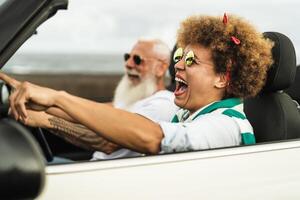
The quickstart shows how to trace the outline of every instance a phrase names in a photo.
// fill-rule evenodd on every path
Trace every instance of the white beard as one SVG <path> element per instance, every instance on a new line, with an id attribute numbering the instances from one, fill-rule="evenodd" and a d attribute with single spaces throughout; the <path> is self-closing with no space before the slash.
<path id="1" fill-rule="evenodd" d="M 148 97 L 152 95 L 157 89 L 155 77 L 150 75 L 146 77 L 137 85 L 133 85 L 129 78 L 128 77 L 126 73 L 122 78 L 117 87 L 115 91 L 114 99 L 113 100 L 113 104 L 116 108 L 120 108 L 125 110 L 129 110 L 132 105 L 138 101 Z"/>

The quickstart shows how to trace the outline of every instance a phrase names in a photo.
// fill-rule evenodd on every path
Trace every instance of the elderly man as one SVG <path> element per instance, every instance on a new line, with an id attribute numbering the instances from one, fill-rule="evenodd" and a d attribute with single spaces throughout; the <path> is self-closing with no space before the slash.
<path id="1" fill-rule="evenodd" d="M 130 53 L 124 54 L 125 66 L 126 72 L 119 83 L 116 89 L 113 101 L 113 106 L 122 109 L 139 114 L 156 122 L 161 121 L 170 121 L 178 109 L 178 108 L 174 103 L 174 96 L 170 91 L 166 90 L 164 82 L 166 72 L 170 63 L 170 51 L 167 45 L 160 40 L 138 40 L 136 44 L 133 47 Z M 107 159 L 123 157 L 136 156 L 141 154 L 125 149 L 121 149 L 111 153 L 109 149 L 105 154 L 102 148 L 102 152 L 98 151 L 94 153 L 93 159 Z"/>
<path id="2" fill-rule="evenodd" d="M 178 109 L 174 102 L 174 95 L 165 89 L 164 80 L 170 61 L 170 50 L 166 44 L 159 40 L 138 40 L 136 44 L 132 48 L 131 52 L 124 55 L 126 72 L 122 78 L 116 89 L 113 104 L 114 107 L 136 113 L 155 122 L 162 121 L 170 121 Z M 42 112 L 30 111 L 30 119 L 26 125 L 45 128 L 54 134 L 59 136 L 72 143 L 83 148 L 96 151 L 93 156 L 93 160 L 137 156 L 142 154 L 126 149 L 124 149 L 119 146 L 104 139 L 94 132 L 79 124 L 71 123 L 72 119 L 62 111 L 55 108 L 51 108 L 47 111 L 53 115 Z M 5 79 L 8 84 L 15 88 L 19 86 L 19 82 L 5 75 L 0 73 L 0 78 Z"/>
<path id="3" fill-rule="evenodd" d="M 170 51 L 167 45 L 159 40 L 139 40 L 132 49 L 130 53 L 124 54 L 125 66 L 126 72 L 122 78 L 116 89 L 113 103 L 114 107 L 134 112 L 147 103 L 151 99 L 168 101 L 173 102 L 174 98 L 173 94 L 165 89 L 164 78 L 170 62 Z M 160 112 L 161 116 L 157 116 L 157 110 L 158 106 L 160 111 L 166 107 L 161 103 L 170 103 L 162 101 L 159 105 L 152 107 L 147 107 L 148 109 L 143 108 L 141 112 L 145 113 L 147 112 L 146 116 L 156 121 L 161 119 L 167 121 L 172 117 L 169 112 Z"/>

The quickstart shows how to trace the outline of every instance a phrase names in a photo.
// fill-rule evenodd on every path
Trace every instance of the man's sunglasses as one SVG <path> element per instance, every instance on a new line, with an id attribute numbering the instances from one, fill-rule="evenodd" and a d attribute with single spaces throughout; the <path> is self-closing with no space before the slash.
<path id="1" fill-rule="evenodd" d="M 140 65 L 142 63 L 143 59 L 138 55 L 133 55 L 133 60 L 136 65 Z M 126 61 L 132 56 L 128 53 L 125 53 L 124 56 L 124 60 Z"/>

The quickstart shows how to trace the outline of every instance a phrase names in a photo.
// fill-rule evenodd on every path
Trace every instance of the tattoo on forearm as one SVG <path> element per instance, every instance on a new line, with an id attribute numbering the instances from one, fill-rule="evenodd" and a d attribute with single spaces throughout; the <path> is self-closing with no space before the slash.
<path id="1" fill-rule="evenodd" d="M 57 117 L 53 117 L 48 119 L 49 122 L 52 127 L 53 128 L 48 129 L 49 131 L 73 144 L 88 150 L 101 151 L 107 153 L 111 153 L 116 150 L 120 148 L 119 146 L 115 144 L 110 142 L 102 137 L 96 133 L 79 124 L 72 123 Z"/>

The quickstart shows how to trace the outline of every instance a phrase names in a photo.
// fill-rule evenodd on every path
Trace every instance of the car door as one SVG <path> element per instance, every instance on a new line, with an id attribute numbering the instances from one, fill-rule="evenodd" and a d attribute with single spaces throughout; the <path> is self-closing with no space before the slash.
<path id="1" fill-rule="evenodd" d="M 300 140 L 270 143 L 230 148 L 172 154 L 134 158 L 128 158 L 112 160 L 87 162 L 49 166 L 46 169 L 46 187 L 40 199 L 149 199 L 242 199 L 246 200 L 261 199 L 298 199 L 300 194 L 298 189 L 300 185 L 300 175 L 299 171 L 300 163 Z"/>

